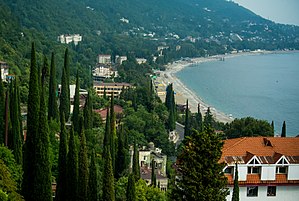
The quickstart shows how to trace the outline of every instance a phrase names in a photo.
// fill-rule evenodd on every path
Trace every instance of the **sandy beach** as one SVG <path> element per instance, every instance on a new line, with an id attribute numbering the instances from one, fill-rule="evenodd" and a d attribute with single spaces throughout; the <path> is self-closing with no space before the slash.
<path id="1" fill-rule="evenodd" d="M 247 52 L 234 54 L 220 55 L 213 56 L 209 57 L 205 57 L 195 58 L 185 61 L 180 60 L 166 66 L 166 71 L 159 71 L 160 74 L 154 82 L 156 86 L 158 96 L 160 97 L 162 101 L 165 101 L 166 91 L 166 87 L 169 83 L 173 83 L 175 94 L 175 100 L 177 104 L 186 104 L 187 98 L 189 102 L 189 108 L 193 114 L 194 113 L 197 112 L 197 105 L 200 104 L 200 109 L 203 116 L 209 106 L 214 117 L 217 121 L 225 123 L 233 121 L 234 118 L 230 115 L 217 110 L 217 109 L 210 106 L 206 103 L 198 96 L 191 90 L 186 87 L 176 76 L 175 74 L 181 70 L 189 66 L 194 64 L 225 59 L 238 56 L 252 55 L 261 54 L 275 53 L 276 52 L 260 51 L 256 52 Z"/>

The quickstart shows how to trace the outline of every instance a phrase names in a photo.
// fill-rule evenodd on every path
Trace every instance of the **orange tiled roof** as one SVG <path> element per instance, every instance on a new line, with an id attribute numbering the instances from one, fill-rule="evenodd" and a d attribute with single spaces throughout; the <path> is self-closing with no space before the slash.
<path id="1" fill-rule="evenodd" d="M 246 162 L 255 155 L 259 157 L 262 161 L 262 163 L 273 163 L 277 161 L 282 155 L 286 156 L 290 163 L 299 163 L 299 137 L 287 137 L 283 138 L 279 137 L 244 137 L 240 138 L 224 140 L 224 145 L 222 151 L 222 156 L 219 162 L 227 162 L 227 160 L 233 160 L 237 157 L 242 157 L 245 163 Z"/>

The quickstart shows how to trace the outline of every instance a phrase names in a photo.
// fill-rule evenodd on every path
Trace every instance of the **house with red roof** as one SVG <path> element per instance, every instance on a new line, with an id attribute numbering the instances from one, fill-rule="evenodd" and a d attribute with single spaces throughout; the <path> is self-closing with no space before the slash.
<path id="1" fill-rule="evenodd" d="M 227 196 L 227 200 L 231 200 L 235 175 L 235 164 L 238 163 L 238 178 L 240 190 L 239 191 L 240 200 L 262 200 L 292 201 L 299 200 L 299 137 L 245 137 L 240 138 L 224 140 L 224 145 L 222 151 L 222 156 L 219 162 L 224 162 L 226 165 L 223 170 L 228 180 L 230 194 Z"/>

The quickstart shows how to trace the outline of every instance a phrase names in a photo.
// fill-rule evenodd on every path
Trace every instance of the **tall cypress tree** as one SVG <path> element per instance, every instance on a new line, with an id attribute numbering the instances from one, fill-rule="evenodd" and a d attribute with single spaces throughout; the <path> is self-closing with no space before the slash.
<path id="1" fill-rule="evenodd" d="M 140 173 L 139 158 L 139 153 L 138 151 L 136 142 L 134 140 L 134 148 L 133 159 L 133 163 L 132 172 L 135 177 L 135 179 L 137 182 L 140 178 Z"/>
<path id="2" fill-rule="evenodd" d="M 57 99 L 56 91 L 57 89 L 56 76 L 56 72 L 55 57 L 54 53 L 52 53 L 51 60 L 50 78 L 49 87 L 48 107 L 48 120 L 54 119 L 58 120 L 59 116 L 58 112 Z"/>
<path id="3" fill-rule="evenodd" d="M 110 130 L 111 126 L 110 125 L 110 121 L 109 108 L 107 108 L 106 119 L 105 129 L 104 140 L 104 149 L 105 151 L 105 147 L 109 147 L 110 150 L 110 137 L 111 133 Z"/>
<path id="4" fill-rule="evenodd" d="M 80 130 L 79 132 L 79 117 L 80 113 L 79 108 L 80 104 L 79 99 L 79 91 L 80 87 L 79 78 L 79 73 L 77 69 L 76 82 L 76 84 L 74 100 L 74 106 L 72 119 L 74 128 L 74 131 L 79 134 Z"/>
<path id="5" fill-rule="evenodd" d="M 98 192 L 97 171 L 96 163 L 95 158 L 95 152 L 93 149 L 90 162 L 89 174 L 88 187 L 88 201 L 98 201 Z"/>
<path id="6" fill-rule="evenodd" d="M 210 107 L 208 107 L 206 113 L 205 112 L 204 123 L 205 129 L 209 127 L 213 127 L 215 125 L 215 121 L 212 114 L 210 110 Z"/>
<path id="7" fill-rule="evenodd" d="M 125 170 L 127 169 L 128 159 L 128 151 L 126 146 L 125 143 L 123 128 L 123 126 L 122 125 L 118 132 L 118 138 L 117 136 L 118 146 L 117 153 L 115 162 L 116 164 L 116 178 L 120 178 Z"/>
<path id="8" fill-rule="evenodd" d="M 2 72 L 1 74 L 2 70 L 0 65 L 0 144 L 4 143 L 5 135 L 5 117 L 4 119 L 5 115 L 5 94 L 2 78 Z"/>
<path id="9" fill-rule="evenodd" d="M 78 157 L 79 157 L 78 164 L 78 199 L 79 201 L 83 201 L 87 200 L 87 195 L 88 177 L 88 168 L 87 153 L 86 140 L 84 131 L 83 120 L 82 116 L 81 115 L 80 122 L 81 126 L 80 137 L 80 147 Z"/>
<path id="10" fill-rule="evenodd" d="M 73 129 L 72 127 L 70 132 L 69 147 L 69 151 L 67 155 L 67 199 L 65 200 L 70 201 L 77 201 L 78 199 L 78 193 L 77 195 L 78 187 L 78 154 L 76 146 L 76 142 Z"/>
<path id="11" fill-rule="evenodd" d="M 65 117 L 65 119 L 67 122 L 69 117 L 70 111 L 70 107 L 69 90 L 69 85 L 68 85 L 66 69 L 64 68 L 63 67 L 61 81 L 61 86 L 60 101 L 59 110 L 60 114 L 64 113 Z"/>
<path id="12" fill-rule="evenodd" d="M 64 63 L 64 67 L 66 74 L 66 82 L 68 93 L 67 92 L 68 100 L 70 100 L 70 87 L 69 89 L 70 83 L 70 71 L 69 56 L 69 52 L 67 47 L 65 51 Z M 66 119 L 68 119 L 67 117 Z M 70 103 L 69 104 L 70 106 Z"/>
<path id="13" fill-rule="evenodd" d="M 31 59 L 30 72 L 29 89 L 28 100 L 27 125 L 27 129 L 26 142 L 24 148 L 24 165 L 23 170 L 24 170 L 22 187 L 23 195 L 26 200 L 35 200 L 34 193 L 33 194 L 35 184 L 34 180 L 36 172 L 36 164 L 35 153 L 37 152 L 36 147 L 37 140 L 39 135 L 39 108 L 40 104 L 38 80 L 38 71 L 36 63 L 35 46 L 32 42 Z"/>
<path id="14" fill-rule="evenodd" d="M 195 117 L 197 125 L 195 128 L 197 130 L 201 132 L 202 130 L 202 115 L 200 109 L 200 104 L 198 104 L 197 111 L 197 113 Z"/>
<path id="15" fill-rule="evenodd" d="M 58 167 L 58 175 L 57 184 L 55 201 L 63 201 L 67 200 L 67 132 L 65 126 L 65 120 L 63 112 L 61 115 L 62 123 L 61 121 L 60 140 L 59 148 Z"/>
<path id="16" fill-rule="evenodd" d="M 111 131 L 110 140 L 110 150 L 112 162 L 112 166 L 114 174 L 114 175 L 116 174 L 115 167 L 115 159 L 116 155 L 115 151 L 116 135 L 116 120 L 114 110 L 114 97 L 112 94 L 111 98 L 110 109 L 110 133 Z"/>
<path id="17" fill-rule="evenodd" d="M 127 188 L 126 193 L 126 195 L 127 201 L 135 201 L 136 199 L 136 195 L 135 190 L 136 192 L 135 187 L 136 189 L 135 185 L 135 181 L 134 176 L 132 173 L 129 175 Z"/>
<path id="18" fill-rule="evenodd" d="M 232 199 L 232 201 L 239 201 L 239 191 L 238 176 L 238 167 L 236 162 L 235 168 L 235 172 L 234 185 Z"/>
<path id="19" fill-rule="evenodd" d="M 184 136 L 186 137 L 191 135 L 191 130 L 190 119 L 190 115 L 188 103 L 188 98 L 186 104 L 185 119 Z"/>
<path id="20" fill-rule="evenodd" d="M 286 137 L 286 123 L 284 120 L 282 128 L 281 137 Z"/>
<path id="21" fill-rule="evenodd" d="M 114 201 L 115 199 L 114 182 L 114 178 L 113 173 L 111 156 L 110 152 L 109 147 L 104 147 L 104 160 L 103 185 L 103 195 L 102 200 L 109 201 Z"/>
<path id="22" fill-rule="evenodd" d="M 83 114 L 84 112 L 84 125 L 85 129 L 92 129 L 93 123 L 93 116 L 92 101 L 92 97 L 90 89 L 88 92 L 88 96 L 87 96 L 85 104 Z"/>
<path id="23" fill-rule="evenodd" d="M 22 164 L 23 160 L 22 159 L 22 147 L 23 143 L 22 134 L 21 123 L 20 106 L 19 91 L 17 78 L 15 78 L 13 82 L 13 89 L 11 93 L 11 110 L 10 114 L 11 126 L 11 133 L 13 148 L 12 146 L 14 156 L 16 161 L 18 164 Z"/>
<path id="24" fill-rule="evenodd" d="M 271 124 L 272 132 L 274 137 L 274 121 L 272 121 Z"/>
<path id="25" fill-rule="evenodd" d="M 157 183 L 156 180 L 155 167 L 155 163 L 154 159 L 152 159 L 151 164 L 151 172 L 152 170 L 151 175 L 151 185 L 154 187 L 156 187 Z"/>
<path id="26" fill-rule="evenodd" d="M 51 171 L 50 154 L 49 149 L 50 143 L 49 136 L 49 132 L 47 116 L 47 112 L 45 100 L 45 79 L 42 79 L 41 81 L 42 87 L 41 85 L 40 103 L 39 122 L 38 133 L 38 137 L 36 141 L 35 164 L 35 171 L 33 187 L 34 188 L 33 192 L 33 196 L 34 200 L 39 201 L 52 201 L 52 178 Z M 45 66 L 47 66 L 47 63 L 45 59 Z M 45 77 L 43 70 L 43 77 Z"/>
<path id="27" fill-rule="evenodd" d="M 169 113 L 168 122 L 167 128 L 171 131 L 175 129 L 176 115 L 176 107 L 174 97 L 173 84 L 171 84 L 167 86 L 166 93 L 166 97 L 165 104 L 167 108 Z"/>

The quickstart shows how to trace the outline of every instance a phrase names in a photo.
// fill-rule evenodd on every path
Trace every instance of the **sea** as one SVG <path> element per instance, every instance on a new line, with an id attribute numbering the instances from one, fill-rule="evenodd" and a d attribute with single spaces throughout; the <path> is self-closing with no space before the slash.
<path id="1" fill-rule="evenodd" d="M 259 54 L 238 56 L 227 58 L 223 61 L 219 60 L 190 65 L 177 73 L 176 76 L 191 90 L 207 104 L 224 113 L 235 118 L 252 117 L 259 119 L 265 120 L 269 122 L 274 121 L 275 134 L 280 135 L 283 121 L 286 121 L 287 136 L 297 136 L 299 133 L 299 52 L 289 52 L 287 53 L 281 53 Z"/>

